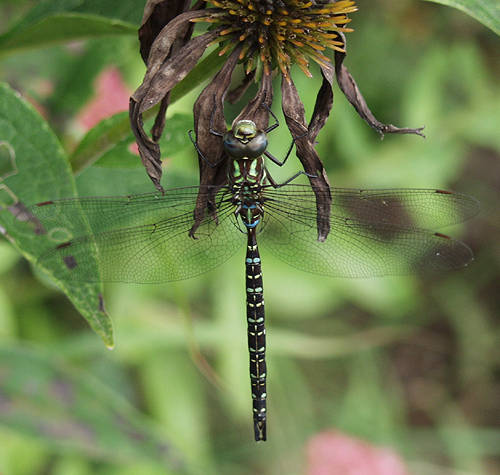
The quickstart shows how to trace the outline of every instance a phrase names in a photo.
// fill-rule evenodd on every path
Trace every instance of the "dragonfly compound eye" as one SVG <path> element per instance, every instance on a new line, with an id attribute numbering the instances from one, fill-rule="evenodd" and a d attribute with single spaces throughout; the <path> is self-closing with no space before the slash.
<path id="1" fill-rule="evenodd" d="M 242 142 L 234 136 L 232 132 L 227 132 L 224 136 L 223 141 L 223 145 L 226 152 L 229 156 L 234 159 L 238 159 L 242 158 L 246 156 L 246 144 Z"/>
<path id="2" fill-rule="evenodd" d="M 267 148 L 268 142 L 266 133 L 258 130 L 255 123 L 249 120 L 240 120 L 234 125 L 233 129 L 225 134 L 223 140 L 224 147 L 229 156 L 236 159 L 243 158 L 256 158 L 263 154 Z"/>
<path id="3" fill-rule="evenodd" d="M 267 147 L 268 143 L 267 136 L 264 132 L 260 132 L 247 144 L 246 148 L 247 154 L 245 155 L 251 158 L 256 158 L 264 153 Z"/>

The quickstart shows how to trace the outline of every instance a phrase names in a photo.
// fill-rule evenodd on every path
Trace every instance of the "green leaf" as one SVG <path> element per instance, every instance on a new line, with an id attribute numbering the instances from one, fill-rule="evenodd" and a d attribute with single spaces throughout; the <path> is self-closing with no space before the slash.
<path id="1" fill-rule="evenodd" d="M 130 143 L 132 137 L 128 115 L 126 112 L 121 112 L 102 121 L 87 133 L 73 153 L 69 158 L 75 173 L 79 173 L 86 167 L 101 159 L 106 153 L 110 151 L 120 142 Z M 174 103 L 189 92 L 210 78 L 212 74 L 225 59 L 219 56 L 217 52 L 213 52 L 202 61 L 172 90 L 171 99 L 170 104 Z M 157 107 L 148 111 L 144 115 L 145 119 L 153 117 L 157 111 Z"/>
<path id="2" fill-rule="evenodd" d="M 53 80 L 57 76 L 56 93 L 50 95 L 44 102 L 50 111 L 52 117 L 64 117 L 73 116 L 76 111 L 81 111 L 88 102 L 96 95 L 97 81 L 99 74 L 104 70 L 121 66 L 121 62 L 126 61 L 130 56 L 137 57 L 136 43 L 132 38 L 121 36 L 119 37 L 109 37 L 104 41 L 100 39 L 94 39 L 86 41 L 79 54 L 62 54 L 61 61 L 49 60 L 51 68 L 44 74 Z M 116 51 L 120 51 L 121 58 L 119 62 L 116 61 Z M 46 61 L 47 55 L 39 54 Z M 30 91 L 28 83 L 22 83 L 27 85 L 26 90 Z M 37 67 L 33 64 L 32 68 Z"/>
<path id="3" fill-rule="evenodd" d="M 84 168 L 92 164 L 106 153 L 116 146 L 118 142 L 127 140 L 130 133 L 129 115 L 126 111 L 117 113 L 112 116 L 101 121 L 86 134 L 70 157 L 70 161 L 73 169 L 76 174 L 80 173 Z"/>
<path id="4" fill-rule="evenodd" d="M 75 179 L 79 196 L 102 196 L 138 194 L 151 191 L 152 184 L 137 156 L 133 156 L 134 163 L 139 162 L 139 166 L 117 168 L 119 167 L 95 166 L 88 167 L 80 174 Z M 194 170 L 190 173 L 169 170 L 167 184 L 168 187 L 175 187 L 190 186 L 195 182 L 198 177 Z"/>
<path id="5" fill-rule="evenodd" d="M 193 119 L 190 115 L 177 113 L 169 118 L 162 137 L 160 140 L 160 147 L 169 157 L 188 147 L 192 146 L 187 133 L 193 126 Z M 97 163 L 98 167 L 123 168 L 140 167 L 143 169 L 139 155 L 131 152 L 129 147 L 135 143 L 135 138 L 131 131 L 127 137 L 114 143 L 101 157 Z M 149 128 L 154 124 L 151 118 L 146 124 L 146 128 Z M 113 119 L 106 125 L 113 124 Z M 102 122 L 95 127 L 100 128 Z"/>
<path id="6" fill-rule="evenodd" d="M 497 34 L 500 35 L 500 4 L 499 0 L 425 0 L 453 7 L 458 9 L 468 14 L 476 19 L 492 30 Z"/>
<path id="7" fill-rule="evenodd" d="M 3 344 L 0 350 L 0 399 L 2 403 L 2 414 L 0 425 L 23 436 L 34 437 L 58 452 L 71 451 L 94 460 L 103 460 L 121 464 L 140 463 L 166 469 L 179 461 L 170 444 L 149 421 L 129 404 L 116 392 L 89 373 L 69 363 L 58 355 L 39 349 Z"/>
<path id="8" fill-rule="evenodd" d="M 93 0 L 44 0 L 39 2 L 16 24 L 8 31 L 0 36 L 0 47 L 4 53 L 27 48 L 39 47 L 60 42 L 106 35 L 135 35 L 141 18 L 142 8 L 141 2 L 123 2 L 119 0 L 109 0 L 105 2 Z"/>
<path id="9" fill-rule="evenodd" d="M 44 18 L 62 13 L 68 13 L 91 14 L 114 20 L 118 20 L 132 24 L 139 25 L 143 13 L 144 1 L 139 1 L 107 0 L 104 2 L 101 0 L 42 0 L 34 3 L 35 5 L 16 25 L 24 28 L 29 25 L 35 24 Z"/>
<path id="10" fill-rule="evenodd" d="M 35 221 L 29 219 L 26 206 L 56 198 L 75 196 L 75 185 L 69 164 L 61 146 L 43 118 L 13 90 L 7 84 L 0 84 L 0 160 L 1 164 L 0 189 L 0 232 L 33 264 L 42 252 L 57 245 L 57 230 L 45 230 L 42 234 Z M 113 333 L 110 318 L 103 309 L 102 285 L 61 281 L 55 281 L 109 348 L 113 347 Z M 52 276 L 52 270 L 36 266 L 45 274 Z M 22 213 L 27 220 L 22 221 Z M 21 218 L 17 217 L 21 211 Z"/>

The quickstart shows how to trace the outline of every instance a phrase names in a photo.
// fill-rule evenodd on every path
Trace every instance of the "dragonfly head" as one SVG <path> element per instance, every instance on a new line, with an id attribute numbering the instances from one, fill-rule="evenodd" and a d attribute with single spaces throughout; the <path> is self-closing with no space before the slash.
<path id="1" fill-rule="evenodd" d="M 224 149 L 229 156 L 236 159 L 245 158 L 253 159 L 258 157 L 264 153 L 268 144 L 266 133 L 258 129 L 255 123 L 250 120 L 239 120 L 234 124 L 233 129 L 225 134 L 223 139 Z"/>
<path id="2" fill-rule="evenodd" d="M 250 120 L 238 120 L 234 125 L 232 132 L 235 137 L 239 140 L 243 142 L 247 142 L 252 139 L 256 136 L 258 132 L 256 124 Z"/>

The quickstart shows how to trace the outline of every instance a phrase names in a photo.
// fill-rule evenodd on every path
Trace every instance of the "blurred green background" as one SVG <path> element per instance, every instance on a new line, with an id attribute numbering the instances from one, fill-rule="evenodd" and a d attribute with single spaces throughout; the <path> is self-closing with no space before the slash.
<path id="1" fill-rule="evenodd" d="M 498 36 L 479 23 L 454 9 L 415 0 L 358 0 L 360 11 L 352 15 L 355 32 L 348 35 L 348 66 L 378 119 L 401 126 L 425 126 L 426 140 L 413 136 L 388 136 L 382 141 L 356 114 L 337 88 L 331 117 L 319 137 L 318 149 L 334 187 L 433 187 L 453 189 L 477 197 L 483 206 L 479 217 L 446 232 L 469 243 L 477 259 L 467 269 L 436 276 L 354 280 L 330 279 L 295 271 L 263 251 L 268 332 L 269 442 L 257 445 L 253 442 L 246 337 L 243 252 L 208 275 L 166 285 L 108 285 L 105 289 L 106 308 L 113 320 L 116 348 L 111 353 L 62 293 L 33 273 L 29 265 L 6 239 L 0 240 L 0 474 L 56 474 L 292 474 L 313 473 L 307 455 L 313 436 L 334 429 L 378 446 L 389 447 L 403 459 L 409 474 L 492 474 L 500 472 L 500 337 L 499 314 L 500 222 L 497 202 L 500 192 L 500 61 Z M 21 92 L 43 115 L 69 155 L 75 150 L 86 129 L 82 113 L 95 96 L 96 77 L 113 66 L 131 92 L 141 82 L 145 67 L 139 57 L 136 37 L 127 25 L 140 23 L 143 2 L 121 2 L 122 31 L 76 42 L 54 41 L 55 45 L 0 44 L 0 80 Z M 125 142 L 118 143 L 101 160 L 76 177 L 81 196 L 154 190 Z M 162 147 L 166 161 L 164 187 L 197 183 L 197 159 L 185 133 L 191 126 L 191 107 L 200 89 L 190 92 L 169 109 L 168 136 Z M 4 1 L 0 3 L 0 25 L 4 31 L 26 14 L 36 1 Z M 312 83 L 297 70 L 293 78 L 310 114 L 319 82 L 317 70 Z M 291 139 L 284 125 L 271 135 L 270 152 L 282 157 Z M 275 178 L 286 178 L 299 169 L 299 161 L 291 158 L 284 169 L 272 170 Z M 241 109 L 241 104 L 226 109 L 228 125 Z M 274 109 L 279 118 L 279 87 Z M 388 470 L 383 475 L 402 473 Z"/>

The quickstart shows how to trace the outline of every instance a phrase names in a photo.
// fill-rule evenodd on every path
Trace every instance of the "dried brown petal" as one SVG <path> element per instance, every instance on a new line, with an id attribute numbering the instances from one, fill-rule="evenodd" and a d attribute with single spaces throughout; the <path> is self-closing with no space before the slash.
<path id="1" fill-rule="evenodd" d="M 256 70 L 254 68 L 250 73 L 246 74 L 241 84 L 229 92 L 226 99 L 229 103 L 233 104 L 237 102 L 241 99 L 243 95 L 251 84 L 255 77 Z"/>
<path id="2" fill-rule="evenodd" d="M 213 186 L 213 196 L 215 196 L 217 189 L 227 181 L 227 163 L 221 138 L 211 133 L 210 129 L 220 133 L 226 133 L 226 124 L 224 116 L 224 99 L 231 83 L 232 74 L 238 62 L 239 48 L 236 48 L 231 54 L 218 73 L 202 92 L 195 103 L 194 108 L 194 122 L 197 145 L 205 157 L 198 156 L 200 172 L 200 189 L 205 191 L 199 193 L 194 212 L 194 223 L 190 231 L 192 237 L 205 215 L 205 210 L 213 211 L 213 208 L 210 197 L 206 192 L 207 187 Z"/>
<path id="3" fill-rule="evenodd" d="M 314 147 L 314 142 L 309 139 L 309 130 L 306 124 L 304 108 L 292 79 L 289 77 L 282 79 L 281 87 L 282 97 L 282 107 L 286 122 L 294 138 L 297 151 L 297 155 L 301 162 L 308 177 L 316 196 L 317 216 L 318 240 L 323 242 L 327 237 L 330 230 L 330 215 L 331 197 L 329 184 L 327 176 L 321 161 Z"/>
<path id="4" fill-rule="evenodd" d="M 166 114 L 168 107 L 170 99 L 170 90 L 162 100 L 157 114 L 155 118 L 154 124 L 151 130 L 151 135 L 154 142 L 158 142 L 162 135 L 165 126 Z"/>
<path id="5" fill-rule="evenodd" d="M 141 113 L 153 107 L 179 82 L 183 79 L 196 64 L 210 42 L 214 40 L 219 34 L 219 30 L 214 30 L 192 39 L 170 58 L 160 64 L 156 63 L 150 63 L 143 84 L 132 94 L 132 99 L 139 103 Z M 153 54 L 154 50 L 151 50 L 150 59 Z"/>
<path id="6" fill-rule="evenodd" d="M 375 130 L 383 137 L 387 133 L 414 134 L 426 137 L 422 132 L 425 127 L 415 128 L 400 128 L 390 124 L 385 124 L 381 122 L 373 115 L 359 89 L 354 79 L 343 62 L 346 56 L 346 52 L 335 51 L 335 68 L 337 81 L 341 90 L 349 101 L 354 107 L 360 116 Z M 342 35 L 343 40 L 345 45 L 345 40 Z"/>
<path id="7" fill-rule="evenodd" d="M 152 46 L 148 59 L 147 65 L 148 67 L 142 83 L 134 93 L 132 97 L 135 102 L 140 102 L 150 89 L 152 81 L 156 78 L 161 69 L 168 65 L 172 65 L 172 61 L 179 56 L 183 59 L 183 55 L 190 52 L 186 45 L 173 55 L 172 52 L 175 42 L 178 37 L 190 24 L 190 20 L 203 15 L 203 12 L 187 12 L 180 15 L 170 22 L 167 28 L 164 28 L 156 38 Z M 163 95 L 159 98 L 157 102 L 174 86 L 163 90 Z M 174 85 L 179 81 L 174 79 Z"/>
<path id="8" fill-rule="evenodd" d="M 130 115 L 131 128 L 135 136 L 141 160 L 146 170 L 148 175 L 157 189 L 162 192 L 164 191 L 160 183 L 162 173 L 160 153 L 159 145 L 148 137 L 144 130 L 143 123 L 142 114 L 139 113 L 139 104 L 131 98 L 129 105 L 129 117 Z"/>
<path id="9" fill-rule="evenodd" d="M 142 22 L 138 32 L 140 44 L 140 49 L 141 55 L 145 63 L 147 63 L 150 50 L 154 40 L 163 28 L 173 19 L 182 13 L 188 10 L 190 5 L 190 0 L 148 0 L 145 7 Z M 192 27 L 186 26 L 186 34 L 189 27 L 192 33 Z M 184 39 L 184 43 L 189 39 L 190 35 Z M 186 35 L 179 35 L 180 39 Z"/>
<path id="10" fill-rule="evenodd" d="M 164 27 L 173 19 L 182 13 L 188 10 L 191 2 L 188 0 L 148 0 L 144 10 L 143 20 L 138 31 L 141 55 L 145 63 L 147 64 L 150 51 L 153 42 Z M 151 132 L 154 141 L 157 142 L 162 135 L 165 123 L 165 117 L 169 103 L 169 93 L 162 99 L 160 109 L 155 119 L 155 123 Z M 170 51 L 170 56 L 182 46 L 190 40 L 194 27 L 194 23 L 186 22 L 184 29 L 180 31 Z M 200 9 L 201 5 L 193 10 Z"/>
<path id="11" fill-rule="evenodd" d="M 313 144 L 318 134 L 325 124 L 333 104 L 333 79 L 334 73 L 333 66 L 329 64 L 321 65 L 321 70 L 323 78 L 322 85 L 317 96 L 315 106 L 309 126 L 309 139 Z"/>
<path id="12" fill-rule="evenodd" d="M 200 11 L 183 13 L 169 23 L 168 28 L 164 28 L 157 37 L 152 46 L 148 61 L 148 68 L 143 82 L 130 98 L 129 112 L 131 127 L 135 135 L 142 161 L 150 177 L 158 190 L 163 191 L 160 182 L 162 173 L 160 151 L 159 147 L 156 142 L 163 128 L 163 118 L 168 102 L 168 94 L 173 87 L 187 75 L 197 62 L 210 42 L 219 34 L 218 30 L 206 33 L 191 40 L 170 56 L 177 33 L 182 32 L 189 20 L 204 14 Z M 144 132 L 142 114 L 162 100 L 163 101 L 153 132 L 153 140 Z"/>
<path id="13" fill-rule="evenodd" d="M 240 120 L 251 120 L 256 124 L 258 129 L 266 129 L 269 122 L 269 111 L 271 107 L 273 98 L 272 78 L 270 74 L 263 73 L 260 84 L 260 88 L 255 96 L 240 113 L 233 122 L 234 123 Z"/>

